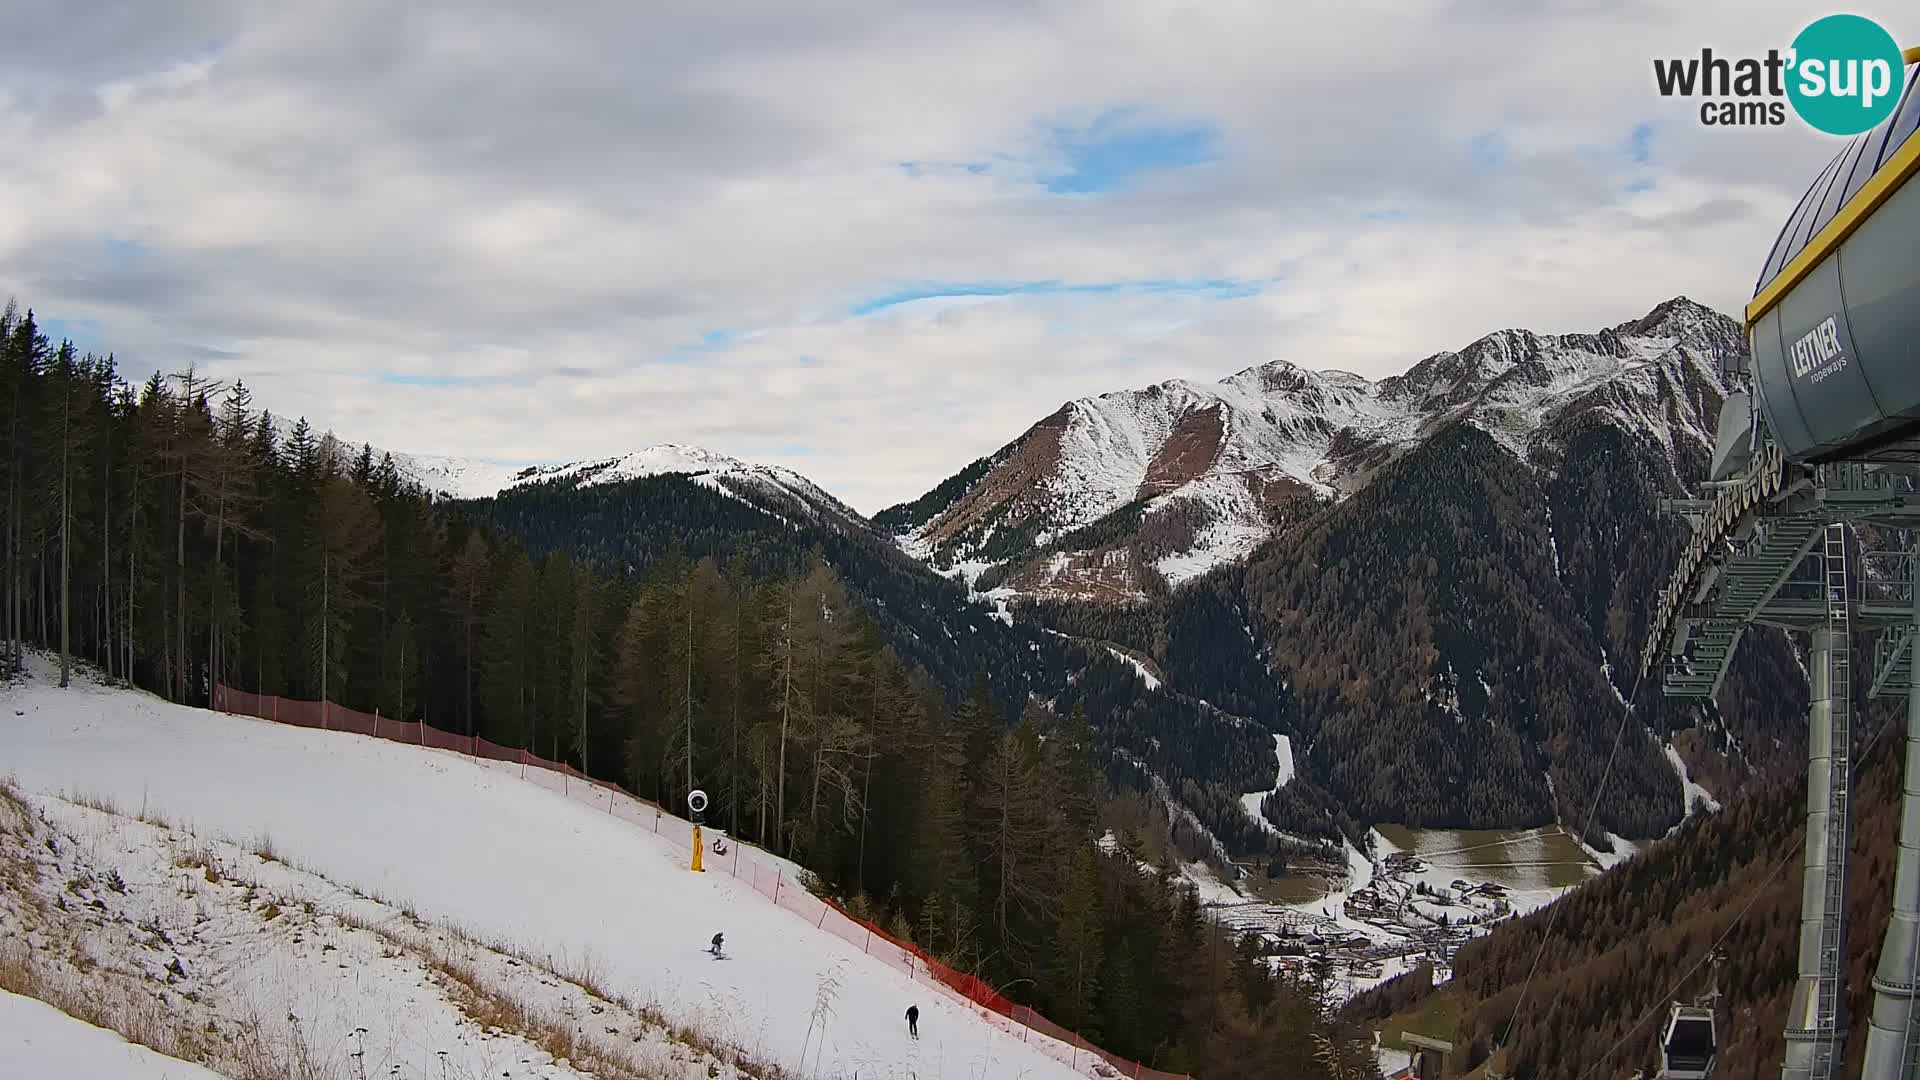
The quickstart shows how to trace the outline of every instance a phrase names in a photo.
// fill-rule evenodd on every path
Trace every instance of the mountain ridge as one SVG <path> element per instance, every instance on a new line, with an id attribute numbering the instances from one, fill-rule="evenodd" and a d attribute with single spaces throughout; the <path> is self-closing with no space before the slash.
<path id="1" fill-rule="evenodd" d="M 1591 333 L 1550 335 L 1517 328 L 1492 331 L 1459 350 L 1430 354 L 1402 373 L 1375 382 L 1342 370 L 1313 371 L 1283 359 L 1247 367 L 1212 384 L 1176 380 L 1069 401 L 1018 437 L 918 499 L 882 510 L 872 521 L 896 533 L 903 548 L 944 570 L 987 581 L 1010 596 L 1134 600 L 1244 558 L 1292 519 L 1297 501 L 1339 502 L 1363 486 L 1377 469 L 1454 422 L 1476 423 L 1524 461 L 1538 435 L 1557 415 L 1609 383 L 1624 381 L 1642 401 L 1619 401 L 1622 421 L 1661 430 L 1669 452 L 1676 433 L 1711 444 L 1711 420 L 1694 411 L 1654 422 L 1644 403 L 1663 389 L 1647 382 L 1648 370 L 1693 365 L 1704 373 L 1745 347 L 1734 321 L 1684 297 L 1674 297 L 1643 315 Z M 1122 512 L 1139 520 L 1114 538 L 1093 550 L 1058 550 L 1060 539 Z M 1048 549 L 1044 565 L 1018 557 L 1023 548 Z"/>
<path id="2" fill-rule="evenodd" d="M 1531 826 L 1564 819 L 1587 800 L 1614 706 L 1580 707 L 1631 693 L 1617 674 L 1635 667 L 1647 592 L 1680 528 L 1652 508 L 1703 473 L 1724 388 L 1718 371 L 1745 348 L 1734 322 L 1681 296 L 1589 335 L 1499 330 L 1379 381 L 1272 360 L 1206 385 L 1178 379 L 1069 403 L 920 498 L 864 519 L 798 474 L 672 443 L 616 457 L 522 470 L 505 478 L 443 470 L 444 487 L 497 484 L 487 496 L 450 502 L 542 551 L 567 550 L 614 568 L 642 570 L 680 548 L 695 556 L 745 548 L 772 564 L 816 545 L 865 597 L 891 640 L 953 694 L 987 661 L 1001 704 L 1097 702 L 1113 747 L 1146 762 L 1236 857 L 1266 824 L 1311 836 L 1327 814 L 1444 828 Z M 1771 766 L 1783 720 L 1785 641 L 1757 634 L 1723 695 L 1727 710 L 1645 703 L 1598 829 L 1635 839 L 1658 835 L 1687 813 L 1685 772 L 1709 777 L 1715 788 Z M 1239 796 L 1270 750 L 1269 732 L 1291 736 L 1311 800 L 1248 821 Z M 1140 678 L 1100 647 L 1069 657 L 1067 638 L 1122 646 L 1154 676 Z M 1048 519 L 1059 481 L 1066 475 L 1083 507 Z M 1396 596 L 1408 618 L 1385 617 L 1368 606 Z M 1140 611 L 1107 625 L 1087 610 Z M 1141 565 L 1174 569 L 1143 587 Z M 1080 687 L 1073 672 L 1105 672 Z M 1501 603 L 1529 617 L 1501 620 Z"/>

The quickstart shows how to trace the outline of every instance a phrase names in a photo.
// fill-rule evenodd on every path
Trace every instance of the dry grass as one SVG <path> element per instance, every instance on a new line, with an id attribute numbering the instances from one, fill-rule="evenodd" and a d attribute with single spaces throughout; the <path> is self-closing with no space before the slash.
<path id="1" fill-rule="evenodd" d="M 338 913 L 341 923 L 373 933 L 419 956 L 464 1015 L 484 1028 L 518 1035 L 557 1059 L 605 1080 L 651 1080 L 657 1073 L 609 1050 L 601 1039 L 583 1033 L 571 1015 L 550 1015 L 487 979 L 473 959 L 489 952 L 571 985 L 589 998 L 591 1007 L 612 1007 L 664 1035 L 668 1041 L 763 1080 L 786 1080 L 791 1075 L 780 1067 L 761 1063 L 739 1048 L 698 1029 L 671 1021 L 654 1003 L 637 1003 L 607 989 L 601 964 L 590 952 L 557 960 L 536 958 L 508 943 L 488 939 L 467 927 L 443 923 L 439 929 L 456 943 L 454 948 L 445 947 L 431 933 L 401 934 L 389 924 L 378 924 L 354 912 Z M 403 911 L 411 926 L 427 932 L 427 925 Z"/>
<path id="2" fill-rule="evenodd" d="M 111 817 L 125 817 L 117 805 L 109 797 L 77 792 L 71 792 L 65 797 L 67 802 L 86 807 Z"/>
<path id="3" fill-rule="evenodd" d="M 126 1040 L 172 1058 L 200 1064 L 241 1080 L 334 1080 L 335 1074 L 314 1062 L 302 1043 L 295 1042 L 297 1053 L 283 1045 L 287 1041 L 262 1038 L 257 1022 L 243 1025 L 238 1033 L 221 1031 L 212 1025 L 198 1026 L 184 1013 L 134 987 L 86 982 L 83 968 L 69 973 L 47 969 L 35 964 L 24 945 L 10 943 L 0 947 L 0 990 L 39 1000 L 82 1022 L 119 1034 Z"/>
<path id="4" fill-rule="evenodd" d="M 196 869 L 202 871 L 207 881 L 213 884 L 220 884 L 226 879 L 216 854 L 209 845 L 203 842 L 183 852 L 175 858 L 174 865 L 181 869 Z"/>
<path id="5" fill-rule="evenodd" d="M 411 955 L 425 965 L 461 1012 L 484 1029 L 522 1038 L 556 1060 L 601 1080 L 648 1080 L 684 1069 L 684 1054 L 697 1054 L 762 1080 L 788 1080 L 791 1074 L 709 1033 L 671 1020 L 655 1003 L 636 1003 L 611 991 L 604 966 L 590 953 L 541 958 L 454 925 L 430 926 L 410 905 L 365 896 L 394 914 L 351 903 L 332 913 L 342 925 L 380 937 L 384 956 Z M 296 1023 L 219 1015 L 217 1024 L 201 1009 L 168 1007 L 164 991 L 96 965 L 77 939 L 62 931 L 61 916 L 48 907 L 34 923 L 58 938 L 54 948 L 30 953 L 24 940 L 0 942 L 0 989 L 41 999 L 61 1011 L 169 1056 L 206 1066 L 236 1080 L 349 1080 L 348 1066 L 319 1060 Z M 318 916 L 313 900 L 274 894 L 252 880 L 246 859 L 223 860 L 215 844 L 196 838 L 176 852 L 174 866 L 200 872 L 210 884 L 248 885 L 248 904 L 265 923 L 304 912 Z M 9 783 L 0 780 L 0 846 L 47 843 L 52 851 L 55 838 Z M 557 978 L 583 995 L 558 1006 L 535 1005 L 516 988 L 518 976 L 487 973 L 503 961 L 522 966 L 543 984 Z M 0 890 L 23 900 L 39 900 L 38 880 L 21 876 L 42 869 L 32 857 L 16 859 L 0 849 Z M 262 833 L 244 848 L 265 861 L 296 868 Z M 125 819 L 110 799 L 73 794 L 67 801 Z M 116 878 L 87 875 L 86 885 L 114 889 Z"/>
<path id="6" fill-rule="evenodd" d="M 182 1005 L 149 980 L 98 963 L 83 941 L 80 924 L 63 916 L 40 895 L 44 868 L 34 857 L 41 846 L 54 853 L 62 849 L 61 837 L 27 809 L 15 785 L 7 782 L 0 791 L 0 861 L 0 924 L 10 923 L 8 911 L 26 921 L 0 936 L 0 990 L 36 999 L 80 1021 L 109 1031 L 160 1054 L 201 1065 L 236 1080 L 345 1080 L 344 1075 L 318 1061 L 297 1033 L 269 1035 L 258 1019 L 242 1023 Z M 69 892 L 84 885 L 125 893 L 132 887 L 111 866 L 103 875 L 79 869 L 80 877 L 68 882 Z M 178 862 L 210 868 L 210 877 L 219 873 L 210 849 L 204 845 L 182 855 Z M 109 799 L 71 800 L 102 813 L 113 813 Z M 163 936 L 158 925 L 148 924 L 141 928 L 149 936 Z"/>
<path id="7" fill-rule="evenodd" d="M 6 776 L 0 776 L 0 803 L 7 804 L 24 815 L 28 813 L 28 808 L 19 792 L 17 779 L 10 774 Z"/>
<path id="8" fill-rule="evenodd" d="M 29 951 L 23 943 L 8 942 L 0 944 L 0 990 L 27 996 L 35 996 L 31 992 L 38 984 L 34 971 L 29 964 Z"/>

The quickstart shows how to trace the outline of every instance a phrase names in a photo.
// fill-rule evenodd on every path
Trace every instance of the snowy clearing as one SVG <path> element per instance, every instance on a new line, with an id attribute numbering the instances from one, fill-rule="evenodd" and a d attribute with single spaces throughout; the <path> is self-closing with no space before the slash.
<path id="1" fill-rule="evenodd" d="M 1267 820 L 1261 810 L 1261 804 L 1269 793 L 1280 791 L 1295 775 L 1294 760 L 1289 736 L 1273 735 L 1277 768 L 1275 783 L 1271 789 L 1247 793 L 1241 797 L 1242 806 L 1249 817 L 1270 832 L 1285 836 L 1272 823 Z"/>
<path id="2" fill-rule="evenodd" d="M 1122 650 L 1108 646 L 1107 650 L 1117 659 L 1134 668 L 1149 691 L 1159 690 L 1161 684 L 1160 680 L 1153 675 L 1146 665 Z"/>
<path id="3" fill-rule="evenodd" d="M 4 690 L 11 732 L 5 767 L 30 794 L 78 792 L 165 817 L 173 826 L 245 846 L 262 836 L 304 871 L 480 941 L 497 942 L 559 970 L 590 966 L 609 995 L 656 1006 L 664 1020 L 740 1046 L 757 1060 L 792 1067 L 803 1059 L 821 1076 L 925 1074 L 1046 1077 L 1088 1075 L 1092 1067 L 1083 1051 L 1076 1068 L 1049 1055 L 1066 1049 L 971 1008 L 956 997 L 775 906 L 747 880 L 723 873 L 689 874 L 675 845 L 601 809 L 457 755 L 362 737 L 283 726 L 171 705 L 150 696 L 81 680 L 65 692 L 47 684 L 47 662 L 35 657 L 33 678 Z M 909 1040 L 901 1015 L 908 1003 L 921 1006 L 921 1040 Z M 726 933 L 726 960 L 714 960 L 705 949 L 714 931 Z M 823 1016 L 814 1015 L 824 982 L 838 978 Z"/>
<path id="4" fill-rule="evenodd" d="M 1676 747 L 1670 742 L 1663 745 L 1664 753 L 1681 782 L 1685 815 L 1690 816 L 1699 809 L 1711 813 L 1720 811 L 1720 805 L 1704 787 L 1691 779 L 1687 768 Z"/>

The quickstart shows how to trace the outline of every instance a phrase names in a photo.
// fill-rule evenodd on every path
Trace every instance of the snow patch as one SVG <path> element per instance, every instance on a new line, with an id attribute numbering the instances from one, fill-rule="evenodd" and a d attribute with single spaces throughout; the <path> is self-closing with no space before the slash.
<path id="1" fill-rule="evenodd" d="M 1681 783 L 1686 815 L 1691 816 L 1698 808 L 1710 813 L 1719 811 L 1721 807 L 1705 788 L 1691 779 L 1685 764 L 1673 743 L 1669 742 L 1663 746 L 1665 754 Z"/>
<path id="2" fill-rule="evenodd" d="M 1117 659 L 1134 668 L 1149 691 L 1154 691 L 1160 689 L 1161 683 L 1148 669 L 1143 663 L 1122 651 L 1108 645 L 1107 650 Z"/>
<path id="3" fill-rule="evenodd" d="M 1280 791 L 1295 775 L 1295 765 L 1289 736 L 1275 734 L 1274 738 L 1277 769 L 1276 779 L 1271 789 L 1248 793 L 1242 796 L 1241 801 L 1243 808 L 1250 818 L 1271 833 L 1284 836 L 1261 812 L 1261 804 L 1268 794 Z"/>

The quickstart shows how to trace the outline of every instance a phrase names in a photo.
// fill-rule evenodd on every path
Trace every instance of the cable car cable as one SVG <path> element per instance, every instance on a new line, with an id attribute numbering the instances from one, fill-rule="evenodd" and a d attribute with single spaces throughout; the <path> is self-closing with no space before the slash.
<path id="1" fill-rule="evenodd" d="M 1800 847 L 1790 846 L 1759 887 L 1753 890 L 1747 900 L 1722 932 L 1708 948 L 1703 957 L 1684 973 L 1660 999 L 1667 1002 L 1726 940 L 1748 912 L 1789 863 L 1805 853 Z M 1656 1004 L 1638 1019 L 1617 1042 L 1592 1062 L 1586 1071 L 1580 1074 L 1580 1080 L 1584 1080 L 1630 1039 L 1634 1032 L 1650 1017 L 1657 1014 L 1663 1004 Z M 1857 760 L 1864 760 L 1882 735 L 1890 729 L 1903 726 L 1891 722 L 1884 725 L 1872 735 L 1860 751 Z M 1909 1008 L 1911 1014 L 1912 1003 L 1910 999 Z"/>
<path id="2" fill-rule="evenodd" d="M 1605 766 L 1581 831 L 1576 840 L 1583 843 L 1608 783 L 1618 750 L 1637 703 L 1638 695 L 1646 681 L 1644 672 L 1637 677 L 1630 693 Z M 1520 1018 L 1530 987 L 1561 911 L 1565 907 L 1557 899 L 1549 905 L 1550 915 L 1515 1008 L 1495 1045 L 1495 1051 L 1504 1048 L 1515 1024 Z M 1650 643 L 1649 647 L 1655 647 L 1658 643 Z"/>

